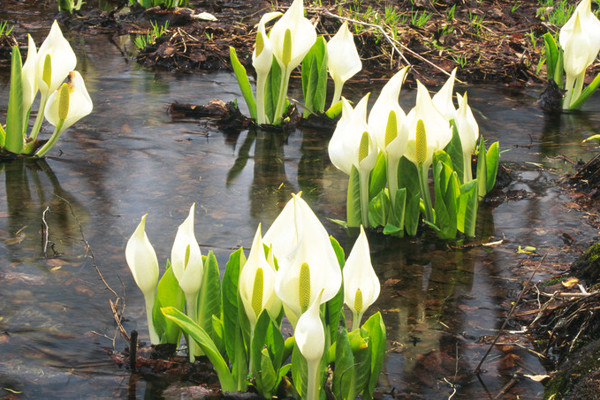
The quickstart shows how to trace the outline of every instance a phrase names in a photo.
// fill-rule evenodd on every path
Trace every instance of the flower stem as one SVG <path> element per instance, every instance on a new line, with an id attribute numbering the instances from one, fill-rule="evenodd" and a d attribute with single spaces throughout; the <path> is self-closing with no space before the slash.
<path id="1" fill-rule="evenodd" d="M 338 80 L 334 80 L 334 93 L 331 104 L 331 108 L 333 106 L 340 100 L 344 82 Z"/>
<path id="2" fill-rule="evenodd" d="M 60 120 L 53 133 L 51 137 L 35 154 L 38 157 L 43 157 L 56 143 L 61 135 L 63 131 L 62 127 L 64 123 L 64 120 Z"/>
<path id="3" fill-rule="evenodd" d="M 312 361 L 307 361 L 308 370 L 307 377 L 308 377 L 307 386 L 306 400 L 315 400 L 319 399 L 319 387 L 318 383 L 319 379 L 319 368 L 320 360 Z"/>
<path id="4" fill-rule="evenodd" d="M 370 226 L 368 217 L 369 195 L 369 180 L 370 176 L 369 173 L 366 173 L 359 171 L 360 198 L 361 206 L 361 218 L 362 224 L 364 228 L 368 228 Z"/>
<path id="5" fill-rule="evenodd" d="M 387 180 L 389 192 L 390 199 L 393 207 L 394 206 L 395 194 L 398 189 L 398 170 L 399 158 L 393 158 L 388 154 L 386 161 L 387 163 Z"/>
<path id="6" fill-rule="evenodd" d="M 199 322 L 197 320 L 197 293 L 189 294 L 185 292 L 186 304 L 186 310 L 188 317 L 195 322 Z M 189 359 L 192 364 L 195 360 L 195 356 L 197 345 L 194 339 L 193 340 L 189 334 L 188 337 L 188 347 Z"/>
<path id="7" fill-rule="evenodd" d="M 48 98 L 48 94 L 42 94 L 40 100 L 39 108 L 37 114 L 32 130 L 29 136 L 32 141 L 35 141 L 37 137 L 41 127 L 44 118 L 45 108 Z"/>
<path id="8" fill-rule="evenodd" d="M 421 195 L 424 201 L 425 205 L 425 217 L 427 222 L 434 223 L 432 202 L 428 184 L 428 177 L 429 165 L 425 166 L 423 162 L 418 165 L 419 177 L 419 182 L 421 191 Z"/>
<path id="9" fill-rule="evenodd" d="M 288 65 L 282 68 L 281 82 L 279 90 L 279 93 L 277 105 L 275 113 L 273 117 L 273 125 L 279 125 L 281 121 L 282 115 L 284 110 L 283 109 L 287 95 L 288 88 L 291 71 L 288 70 Z"/>
<path id="10" fill-rule="evenodd" d="M 362 312 L 356 313 L 358 312 L 353 312 L 352 328 L 352 332 L 360 327 L 360 323 L 362 319 L 363 314 Z"/>
<path id="11" fill-rule="evenodd" d="M 267 117 L 265 113 L 265 93 L 266 79 L 268 75 L 262 74 L 257 74 L 256 91 L 257 120 L 257 124 L 265 124 L 269 122 Z"/>
<path id="12" fill-rule="evenodd" d="M 472 154 L 463 154 L 463 184 L 467 183 L 473 180 L 472 174 L 471 155 Z"/>
<path id="13" fill-rule="evenodd" d="M 148 329 L 151 344 L 155 345 L 160 343 L 160 340 L 156 331 L 154 327 L 153 320 L 153 309 L 155 300 L 154 293 L 150 293 L 152 294 L 144 295 L 145 301 L 147 319 Z"/>

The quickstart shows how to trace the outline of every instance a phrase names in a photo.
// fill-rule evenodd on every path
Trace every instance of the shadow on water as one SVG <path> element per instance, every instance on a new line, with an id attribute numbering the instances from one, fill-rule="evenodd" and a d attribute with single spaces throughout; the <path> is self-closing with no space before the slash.
<path id="1" fill-rule="evenodd" d="M 0 383 L 1 397 L 36 398 L 148 398 L 179 398 L 178 388 L 199 382 L 166 382 L 132 378 L 127 370 L 111 360 L 115 327 L 108 303 L 110 295 L 97 276 L 95 264 L 126 303 L 124 328 L 139 330 L 146 341 L 143 299 L 128 272 L 124 257 L 124 246 L 143 214 L 148 213 L 147 232 L 164 266 L 178 225 L 183 221 L 192 202 L 197 202 L 196 235 L 205 254 L 212 249 L 223 267 L 232 249 L 249 246 L 259 221 L 265 232 L 292 193 L 300 191 L 333 236 L 349 251 L 355 238 L 325 218 L 344 219 L 347 177 L 329 164 L 324 133 L 310 130 L 290 132 L 287 137 L 258 130 L 224 134 L 207 122 L 184 122 L 170 119 L 164 110 L 174 101 L 204 104 L 216 97 L 227 101 L 240 97 L 234 77 L 226 72 L 206 75 L 176 75 L 143 70 L 126 57 L 128 41 L 99 36 L 74 38 L 79 64 L 95 106 L 95 112 L 68 130 L 46 161 L 28 162 L 18 160 L 2 164 L 0 202 Z M 383 313 L 388 330 L 388 358 L 380 382 L 382 388 L 429 399 L 454 399 L 493 398 L 506 387 L 505 398 L 539 399 L 543 386 L 521 376 L 545 372 L 539 361 L 530 351 L 513 343 L 501 343 L 490 353 L 479 379 L 473 372 L 536 259 L 516 252 L 517 246 L 534 246 L 553 263 L 563 264 L 598 234 L 565 205 L 569 200 L 555 185 L 561 170 L 570 168 L 565 159 L 591 158 L 596 149 L 580 140 L 600 130 L 600 113 L 587 111 L 550 121 L 533 104 L 536 92 L 514 92 L 503 88 L 469 87 L 469 97 L 482 133 L 490 141 L 501 140 L 502 160 L 510 165 L 516 179 L 503 191 L 522 194 L 495 206 L 481 205 L 477 242 L 499 242 L 493 246 L 466 246 L 437 240 L 427 234 L 416 239 L 398 239 L 369 234 L 374 265 L 384 289 L 373 309 Z M 400 101 L 405 110 L 413 106 L 414 92 L 404 90 Z M 6 77 L 2 77 L 0 109 L 4 121 L 7 89 Z M 600 101 L 597 95 L 585 109 L 599 109 Z M 565 232 L 576 240 L 571 247 L 561 239 Z M 117 336 L 116 351 L 128 345 Z M 0 20 L 14 18 L 0 13 Z M 88 241 L 94 258 L 84 244 Z"/>

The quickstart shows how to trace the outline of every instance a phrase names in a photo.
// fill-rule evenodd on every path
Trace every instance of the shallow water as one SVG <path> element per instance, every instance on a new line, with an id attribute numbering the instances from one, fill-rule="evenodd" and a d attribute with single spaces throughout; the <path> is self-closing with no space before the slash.
<path id="1" fill-rule="evenodd" d="M 292 193 L 301 191 L 329 231 L 348 252 L 354 239 L 325 218 L 344 219 L 346 176 L 329 164 L 324 134 L 308 130 L 291 132 L 287 141 L 268 133 L 223 134 L 206 122 L 173 121 L 166 113 L 167 105 L 174 101 L 204 104 L 216 97 L 227 101 L 241 96 L 231 73 L 179 75 L 146 71 L 127 56 L 127 42 L 109 41 L 108 36 L 71 35 L 82 73 L 95 105 L 94 112 L 66 132 L 44 163 L 5 163 L 0 178 L 0 242 L 0 398 L 130 398 L 129 372 L 111 360 L 115 328 L 108 300 L 114 298 L 99 279 L 95 265 L 126 304 L 124 329 L 138 329 L 145 340 L 143 300 L 124 261 L 124 246 L 143 214 L 148 213 L 146 229 L 162 264 L 166 261 L 178 225 L 183 221 L 192 202 L 196 202 L 196 235 L 204 254 L 212 250 L 223 267 L 230 252 L 241 246 L 248 247 L 259 222 L 265 231 Z M 527 255 L 517 254 L 517 246 L 535 246 L 548 262 L 565 263 L 598 234 L 578 212 L 567 209 L 568 198 L 554 182 L 569 166 L 559 154 L 573 160 L 590 158 L 598 150 L 591 144 L 581 144 L 581 139 L 600 131 L 600 96 L 593 97 L 581 114 L 563 116 L 559 122 L 546 120 L 534 103 L 538 88 L 523 92 L 502 88 L 468 87 L 469 100 L 486 139 L 501 141 L 502 161 L 510 164 L 517 178 L 507 190 L 524 190 L 522 199 L 505 201 L 497 207 L 484 206 L 480 209 L 478 242 L 505 240 L 497 246 L 456 249 L 432 238 L 399 240 L 370 234 L 373 264 L 385 288 L 372 311 L 382 310 L 388 330 L 389 354 L 380 382 L 382 388 L 419 394 L 428 399 L 447 399 L 456 388 L 453 399 L 494 398 L 517 372 L 541 375 L 545 370 L 530 352 L 510 344 L 497 346 L 489 356 L 479 379 L 472 373 L 488 346 L 479 340 L 486 335 L 494 335 L 501 324 L 507 307 L 532 269 Z M 520 376 L 503 398 L 539 399 L 543 387 Z M 179 398 L 179 392 L 159 389 L 154 381 L 137 381 L 138 398 Z M 8 89 L 4 75 L 0 89 L 0 111 L 5 115 Z M 404 109 L 411 108 L 415 93 L 406 89 L 400 97 Z M 563 242 L 564 232 L 576 240 L 571 248 Z M 128 345 L 118 336 L 115 350 L 120 351 Z M 36 39 L 46 35 L 43 29 L 35 32 Z M 0 20 L 17 17 L 0 13 Z M 555 175 L 539 167 L 556 169 Z M 548 278 L 540 273 L 533 280 Z"/>

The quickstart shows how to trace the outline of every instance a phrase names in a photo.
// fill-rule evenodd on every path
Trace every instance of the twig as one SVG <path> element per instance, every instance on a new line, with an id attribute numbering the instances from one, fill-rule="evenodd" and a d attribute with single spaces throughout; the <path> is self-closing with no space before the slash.
<path id="1" fill-rule="evenodd" d="M 519 295 L 513 304 L 513 305 L 496 336 L 481 360 L 477 366 L 475 370 L 475 374 L 479 374 L 482 365 L 503 332 L 514 311 L 516 307 L 519 303 L 527 287 L 531 281 L 544 260 L 546 256 L 545 254 L 539 261 L 534 270 L 529 278 L 525 283 Z"/>
<path id="2" fill-rule="evenodd" d="M 44 257 L 47 257 L 47 249 L 49 241 L 49 228 L 45 218 L 46 218 L 46 214 L 49 210 L 49 206 L 47 206 L 43 212 L 42 215 L 42 222 L 43 226 L 42 231 L 42 236 L 44 241 L 43 250 Z"/>
<path id="3" fill-rule="evenodd" d="M 96 262 L 93 250 L 92 249 L 84 234 L 82 226 L 69 201 L 59 195 L 55 194 L 55 196 L 65 202 L 68 206 L 73 216 L 77 222 L 82 240 L 85 245 L 86 254 L 89 254 L 93 266 L 104 285 L 115 297 L 115 303 L 109 298 L 109 302 L 113 315 L 113 317 L 117 325 L 118 329 L 128 342 L 129 338 L 121 322 L 119 315 L 122 315 L 125 308 L 125 304 L 121 307 L 120 314 L 116 308 L 121 299 L 117 292 L 111 288 L 104 278 Z M 115 345 L 115 341 L 113 339 L 113 349 Z"/>
<path id="4" fill-rule="evenodd" d="M 493 399 L 494 400 L 500 399 L 512 386 L 517 383 L 518 379 L 518 375 L 522 373 L 522 368 L 519 368 L 512 378 L 507 384 L 502 387 L 500 391 Z"/>

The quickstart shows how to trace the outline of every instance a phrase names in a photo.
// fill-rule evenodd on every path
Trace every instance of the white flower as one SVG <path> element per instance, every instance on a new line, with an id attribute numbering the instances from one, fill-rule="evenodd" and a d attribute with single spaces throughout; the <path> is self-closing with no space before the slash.
<path id="1" fill-rule="evenodd" d="M 190 208 L 189 215 L 179 227 L 171 251 L 171 262 L 174 274 L 178 281 L 181 288 L 185 292 L 186 297 L 196 295 L 200 290 L 202 284 L 203 270 L 203 262 L 200 249 L 195 237 L 194 230 L 194 218 L 195 202 Z"/>
<path id="2" fill-rule="evenodd" d="M 334 95 L 332 101 L 332 105 L 339 101 L 344 83 L 362 69 L 362 63 L 356 47 L 352 33 L 349 31 L 347 21 L 345 21 L 336 34 L 327 44 L 327 51 L 328 55 L 327 62 L 329 73 L 334 81 L 335 86 Z"/>
<path id="3" fill-rule="evenodd" d="M 277 296 L 274 288 L 276 279 L 276 272 L 274 266 L 269 263 L 265 255 L 263 243 L 261 236 L 261 227 L 259 223 L 252 245 L 249 256 L 241 271 L 239 279 L 239 292 L 247 315 L 253 330 L 259 316 L 265 308 L 274 319 L 278 316 L 282 307 L 281 302 Z"/>
<path id="4" fill-rule="evenodd" d="M 140 223 L 127 243 L 125 252 L 126 260 L 136 283 L 144 295 L 150 340 L 152 344 L 159 344 L 159 339 L 153 325 L 152 314 L 156 293 L 155 293 L 158 280 L 159 268 L 156 254 L 145 232 L 145 224 L 146 214 L 142 218 Z"/>
<path id="5" fill-rule="evenodd" d="M 271 245 L 279 266 L 275 284 L 275 290 L 284 307 L 287 316 L 294 327 L 299 316 L 312 304 L 319 293 L 323 290 L 321 302 L 330 301 L 338 292 L 342 283 L 342 274 L 337 259 L 326 230 L 305 201 L 298 195 L 294 195 L 266 233 L 263 240 L 267 245 Z"/>
<path id="6" fill-rule="evenodd" d="M 461 145 L 463 153 L 463 164 L 464 170 L 463 183 L 466 183 L 472 180 L 472 175 L 471 156 L 475 149 L 479 135 L 479 128 L 467 100 L 467 93 L 465 92 L 464 97 L 457 94 L 459 106 L 454 119 L 458 132 L 461 141 Z"/>
<path id="7" fill-rule="evenodd" d="M 363 315 L 366 309 L 373 304 L 380 294 L 380 282 L 372 267 L 368 242 L 362 225 L 360 228 L 360 234 L 353 247 L 343 269 L 344 300 L 345 304 L 352 310 L 353 316 L 353 329 L 358 328 Z"/>
<path id="8" fill-rule="evenodd" d="M 37 76 L 39 89 L 44 97 L 56 90 L 67 76 L 70 71 L 74 70 L 77 62 L 76 56 L 69 43 L 64 37 L 57 22 L 54 21 L 49 34 L 40 47 L 38 52 L 37 61 Z"/>
<path id="9" fill-rule="evenodd" d="M 71 71 L 68 75 L 68 79 L 65 84 L 51 94 L 47 101 L 44 114 L 47 120 L 54 126 L 58 126 L 61 119 L 64 120 L 60 130 L 65 130 L 82 118 L 90 114 L 93 109 L 93 104 L 81 75 L 76 71 Z M 68 95 L 66 101 L 64 96 L 63 89 L 66 85 Z"/>

